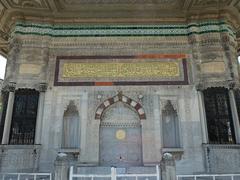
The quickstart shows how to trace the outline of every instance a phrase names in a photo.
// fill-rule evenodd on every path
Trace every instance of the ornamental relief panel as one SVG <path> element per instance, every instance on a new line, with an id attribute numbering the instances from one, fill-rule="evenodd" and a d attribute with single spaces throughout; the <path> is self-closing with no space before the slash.
<path id="1" fill-rule="evenodd" d="M 232 0 L 195 0 L 195 3 L 194 1 L 193 6 L 203 6 L 216 5 L 220 4 L 223 5 L 227 5 L 231 4 Z"/>
<path id="2" fill-rule="evenodd" d="M 42 66 L 37 64 L 21 64 L 19 67 L 19 74 L 23 75 L 22 74 L 36 75 L 41 73 Z"/>
<path id="3" fill-rule="evenodd" d="M 48 9 L 48 7 L 45 1 L 43 0 L 9 0 L 11 1 L 7 1 L 11 7 L 16 8 L 30 8 L 28 9 L 32 8 L 43 9 Z"/>
<path id="4" fill-rule="evenodd" d="M 128 85 L 134 85 L 155 84 L 188 84 L 187 61 L 181 58 L 187 55 L 175 54 L 166 55 L 162 54 L 144 54 L 146 55 L 126 56 L 89 56 L 57 57 L 56 69 L 55 76 L 55 85 L 59 86 L 64 85 L 91 85 L 89 86 L 98 85 L 104 83 L 104 85 L 122 85 L 128 83 Z"/>
<path id="5" fill-rule="evenodd" d="M 106 62 L 102 63 L 63 63 L 62 76 L 64 78 L 109 78 L 140 78 L 167 77 L 178 77 L 180 74 L 179 66 L 178 62 L 145 62 L 137 63 L 139 62 L 131 63 L 111 63 Z"/>
<path id="6" fill-rule="evenodd" d="M 223 62 L 210 62 L 206 63 L 202 63 L 200 66 L 201 68 L 201 72 L 204 74 L 218 74 L 225 73 L 225 63 Z"/>

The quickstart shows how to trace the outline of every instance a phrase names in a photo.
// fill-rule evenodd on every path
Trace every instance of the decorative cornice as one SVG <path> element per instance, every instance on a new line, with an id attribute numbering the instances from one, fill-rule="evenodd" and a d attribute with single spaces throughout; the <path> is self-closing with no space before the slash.
<path id="1" fill-rule="evenodd" d="M 240 1 L 236 0 L 156 0 L 94 0 L 60 0 L 56 1 L 50 0 L 2 0 L 0 3 L 0 53 L 7 54 L 8 50 L 7 45 L 9 34 L 15 22 L 20 20 L 34 22 L 57 23 L 64 24 L 62 23 L 75 24 L 77 23 L 86 24 L 160 24 L 183 23 L 208 19 L 226 19 L 228 23 L 234 27 L 234 30 L 240 32 Z"/>
<path id="2" fill-rule="evenodd" d="M 223 87 L 229 89 L 233 89 L 235 87 L 236 83 L 232 81 L 231 82 L 227 81 L 210 81 L 208 82 L 201 82 L 195 85 L 196 90 L 198 91 L 202 91 L 209 88 Z"/>
<path id="3" fill-rule="evenodd" d="M 204 149 L 205 148 L 218 149 L 240 149 L 240 145 L 238 144 L 203 144 Z"/>
<path id="4" fill-rule="evenodd" d="M 231 26 L 230 26 L 222 20 L 218 21 L 211 20 L 213 21 L 206 21 L 199 23 L 182 24 L 168 25 L 107 25 L 109 26 L 103 25 L 58 25 L 44 24 L 28 23 L 24 23 L 20 22 L 16 23 L 15 29 L 12 34 L 12 36 L 19 34 L 20 35 L 34 35 L 39 36 L 62 37 L 127 37 L 158 36 L 183 36 L 198 35 L 210 33 L 227 33 L 235 39 L 235 34 Z"/>

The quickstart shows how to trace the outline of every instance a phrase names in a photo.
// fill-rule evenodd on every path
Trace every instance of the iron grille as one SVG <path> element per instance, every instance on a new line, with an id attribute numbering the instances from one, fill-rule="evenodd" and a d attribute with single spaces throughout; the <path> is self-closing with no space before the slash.
<path id="1" fill-rule="evenodd" d="M 33 90 L 29 90 L 23 89 L 25 90 L 20 90 L 16 91 L 15 96 L 12 121 L 10 137 L 9 144 L 34 144 L 35 132 L 36 121 L 38 104 L 39 93 L 37 91 Z"/>
<path id="2" fill-rule="evenodd" d="M 235 143 L 235 138 L 234 129 L 229 99 L 228 90 L 224 88 L 210 88 L 204 91 L 204 99 L 206 112 L 207 124 L 208 131 L 209 143 L 218 144 L 231 144 Z"/>
<path id="3" fill-rule="evenodd" d="M 236 105 L 237 108 L 239 121 L 240 121 L 240 90 L 239 89 L 235 89 L 237 90 L 234 90 L 235 97 Z"/>

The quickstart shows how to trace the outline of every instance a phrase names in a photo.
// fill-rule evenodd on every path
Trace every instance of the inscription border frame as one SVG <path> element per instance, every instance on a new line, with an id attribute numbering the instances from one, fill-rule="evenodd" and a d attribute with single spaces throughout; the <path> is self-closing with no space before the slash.
<path id="1" fill-rule="evenodd" d="M 154 54 L 149 54 L 151 55 L 143 55 L 137 56 L 139 55 L 133 56 L 135 55 L 123 56 L 84 56 L 86 55 L 80 56 L 57 56 L 56 59 L 55 73 L 54 82 L 54 86 L 134 86 L 155 85 L 188 85 L 189 83 L 187 63 L 186 59 L 187 55 L 183 54 L 162 54 L 158 55 Z M 65 60 L 96 59 L 137 59 L 142 58 L 151 59 L 155 57 L 157 56 L 161 56 L 156 58 L 163 59 L 163 58 L 174 59 L 181 59 L 182 63 L 183 71 L 183 80 L 181 81 L 111 81 L 97 82 L 93 81 L 75 82 L 59 82 L 59 81 L 60 63 L 61 60 Z"/>

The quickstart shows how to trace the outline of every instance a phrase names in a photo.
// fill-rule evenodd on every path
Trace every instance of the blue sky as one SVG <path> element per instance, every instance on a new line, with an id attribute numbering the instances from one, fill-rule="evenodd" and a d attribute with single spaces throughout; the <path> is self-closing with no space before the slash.
<path id="1" fill-rule="evenodd" d="M 0 55 L 0 79 L 3 79 L 5 74 L 6 63 L 6 59 Z"/>

